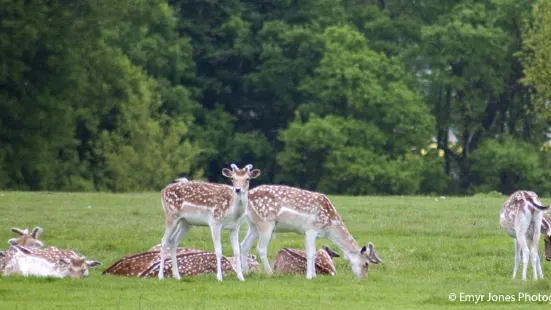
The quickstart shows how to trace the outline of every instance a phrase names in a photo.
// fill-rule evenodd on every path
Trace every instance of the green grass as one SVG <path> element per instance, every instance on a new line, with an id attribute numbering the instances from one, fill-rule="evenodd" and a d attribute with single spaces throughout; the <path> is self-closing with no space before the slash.
<path id="1" fill-rule="evenodd" d="M 45 228 L 41 238 L 46 245 L 73 249 L 104 264 L 91 272 L 88 278 L 79 280 L 67 279 L 0 277 L 0 309 L 61 309 L 65 308 L 130 309 L 179 309 L 183 308 L 234 309 L 320 309 L 404 309 L 456 307 L 463 308 L 515 308 L 551 307 L 547 302 L 485 302 L 477 305 L 472 302 L 449 302 L 448 294 L 511 294 L 518 298 L 518 292 L 551 295 L 549 278 L 535 282 L 511 279 L 514 249 L 513 240 L 502 231 L 498 222 L 499 212 L 506 197 L 477 196 L 468 198 L 402 197 L 330 197 L 353 235 L 361 245 L 372 241 L 383 263 L 370 268 L 369 278 L 360 280 L 354 278 L 347 263 L 342 259 L 336 260 L 338 274 L 334 277 L 320 276 L 310 282 L 303 277 L 277 276 L 269 277 L 262 273 L 246 276 L 246 282 L 240 283 L 233 274 L 226 275 L 224 282 L 218 283 L 214 276 L 186 278 L 179 282 L 170 278 L 166 280 L 126 278 L 101 275 L 101 271 L 126 254 L 143 251 L 160 242 L 164 229 L 164 219 L 158 193 L 120 194 L 40 193 L 0 192 L 0 241 L 7 247 L 7 240 L 15 236 L 8 230 L 12 226 L 31 229 L 38 225 Z M 180 246 L 212 250 L 209 228 L 193 228 Z M 303 236 L 278 233 L 269 248 L 270 260 L 281 247 L 303 248 Z M 223 234 L 224 254 L 231 255 L 228 233 Z M 551 276 L 551 266 L 540 253 L 545 276 Z M 318 239 L 318 247 L 329 241 Z M 244 224 L 240 238 L 244 237 L 246 229 Z M 532 277 L 530 266 L 527 274 Z"/>

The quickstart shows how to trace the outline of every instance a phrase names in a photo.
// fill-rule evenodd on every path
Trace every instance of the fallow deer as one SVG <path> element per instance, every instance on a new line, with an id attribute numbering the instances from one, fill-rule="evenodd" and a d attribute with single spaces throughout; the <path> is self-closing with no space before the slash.
<path id="1" fill-rule="evenodd" d="M 551 217 L 549 214 L 545 213 L 544 212 L 542 220 L 541 233 L 542 233 L 544 237 L 545 249 L 545 256 L 547 261 L 551 261 Z"/>
<path id="2" fill-rule="evenodd" d="M 43 247 L 44 245 L 38 238 L 40 234 L 43 230 L 41 227 L 35 227 L 31 233 L 29 233 L 28 229 L 11 228 L 11 231 L 20 235 L 18 238 L 14 238 L 7 240 L 11 247 L 3 252 L 0 252 L 0 272 L 4 268 L 7 261 L 7 256 L 10 256 L 14 254 L 16 250 L 12 247 L 16 245 L 24 247 L 30 251 L 37 248 Z"/>
<path id="3" fill-rule="evenodd" d="M 304 274 L 306 270 L 306 253 L 304 250 L 283 248 L 276 255 L 273 264 L 273 271 L 277 273 L 286 274 Z M 315 254 L 315 266 L 316 274 L 328 274 L 333 276 L 336 275 L 336 269 L 332 258 L 341 257 L 324 244 L 321 249 Z"/>
<path id="4" fill-rule="evenodd" d="M 72 251 L 68 250 L 63 250 L 53 247 L 33 251 L 29 251 L 26 247 L 14 246 L 15 251 L 6 257 L 8 260 L 3 270 L 3 275 L 12 275 L 17 274 L 25 276 L 34 276 L 45 277 L 49 276 L 63 278 L 69 276 L 73 278 L 79 278 L 89 276 L 88 267 L 94 267 L 102 265 L 100 262 L 87 260 L 83 257 Z"/>
<path id="5" fill-rule="evenodd" d="M 13 232 L 20 235 L 18 238 L 9 239 L 8 243 L 13 246 L 13 245 L 17 245 L 29 248 L 39 248 L 45 246 L 38 238 L 41 233 L 44 230 L 40 227 L 35 227 L 30 234 L 27 228 L 23 230 L 18 228 L 13 227 L 11 230 Z"/>
<path id="6" fill-rule="evenodd" d="M 345 258 L 350 264 L 356 277 L 363 278 L 367 276 L 368 264 L 377 264 L 381 262 L 371 244 L 369 248 L 365 246 L 360 248 L 345 226 L 336 209 L 325 195 L 288 186 L 270 185 L 262 185 L 253 189 L 249 193 L 249 200 L 246 218 L 249 225 L 248 233 L 241 245 L 242 257 L 246 257 L 255 240 L 260 237 L 257 247 L 258 252 L 267 273 L 271 274 L 272 270 L 267 257 L 267 250 L 273 231 L 293 232 L 305 235 L 305 246 L 307 262 L 306 267 L 306 278 L 311 279 L 315 277 L 314 257 L 316 252 L 315 241 L 318 237 L 327 238 L 335 244 L 343 251 Z M 243 259 L 243 270 L 247 271 L 248 266 Z"/>
<path id="7" fill-rule="evenodd" d="M 529 257 L 532 256 L 533 279 L 537 281 L 538 277 L 543 279 L 543 273 L 538 252 L 538 245 L 542 226 L 543 212 L 549 210 L 550 206 L 542 206 L 537 195 L 533 192 L 529 191 L 516 191 L 508 198 L 503 207 L 500 214 L 500 225 L 508 235 L 515 239 L 515 256 L 513 272 L 513 279 L 516 278 L 521 252 L 522 252 L 523 266 L 522 280 L 526 280 Z"/>
<path id="8" fill-rule="evenodd" d="M 239 280 L 244 281 L 240 259 L 240 252 L 238 236 L 241 219 L 247 207 L 248 197 L 249 180 L 260 176 L 260 170 L 256 169 L 252 170 L 252 165 L 248 165 L 241 169 L 232 163 L 231 170 L 224 168 L 221 173 L 232 181 L 232 186 L 204 182 L 188 181 L 173 183 L 164 188 L 161 193 L 162 204 L 165 215 L 165 232 L 161 242 L 162 246 L 160 264 L 160 270 L 164 270 L 167 245 L 170 249 L 173 275 L 174 279 L 180 279 L 176 257 L 176 250 L 180 241 L 192 226 L 210 226 L 217 262 L 217 281 L 223 281 L 222 264 L 221 229 L 228 229 L 230 233 L 230 239 L 237 262 L 237 276 Z M 164 279 L 164 272 L 159 272 L 158 279 Z"/>
<path id="9" fill-rule="evenodd" d="M 216 254 L 211 252 L 190 252 L 177 255 L 178 268 L 177 273 L 182 276 L 195 276 L 218 273 L 218 259 Z M 174 275 L 175 271 L 172 267 L 171 261 L 167 261 L 163 268 L 163 269 L 160 268 L 160 262 L 155 262 L 137 276 L 141 278 L 148 277 L 158 277 L 160 273 L 160 270 L 164 270 L 164 275 L 167 276 Z M 221 268 L 223 273 L 237 272 L 239 266 L 235 257 L 229 258 L 223 256 L 221 260 Z M 252 264 L 253 268 L 258 268 L 258 264 L 254 256 L 250 256 L 248 260 L 248 264 Z"/>

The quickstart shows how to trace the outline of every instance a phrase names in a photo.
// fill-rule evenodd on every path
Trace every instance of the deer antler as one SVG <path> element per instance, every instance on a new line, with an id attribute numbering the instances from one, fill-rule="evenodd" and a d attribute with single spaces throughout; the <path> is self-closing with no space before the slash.
<path id="1" fill-rule="evenodd" d="M 235 171 L 239 169 L 237 166 L 238 165 L 232 164 L 230 166 L 232 169 L 233 170 Z"/>
<path id="2" fill-rule="evenodd" d="M 252 164 L 249 164 L 245 166 L 245 169 L 248 171 L 246 172 L 250 172 L 252 170 L 253 166 Z"/>

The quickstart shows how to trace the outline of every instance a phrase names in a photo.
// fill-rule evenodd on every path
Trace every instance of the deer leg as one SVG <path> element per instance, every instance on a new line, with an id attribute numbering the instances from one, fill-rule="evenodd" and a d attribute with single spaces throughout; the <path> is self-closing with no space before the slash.
<path id="1" fill-rule="evenodd" d="M 534 233 L 532 237 L 531 244 L 532 267 L 533 271 L 533 279 L 536 280 L 538 279 L 538 275 L 541 271 L 541 265 L 539 264 L 538 245 L 540 237 L 540 230 L 538 229 L 534 229 Z M 543 276 L 540 277 L 543 278 Z"/>
<path id="2" fill-rule="evenodd" d="M 237 276 L 240 281 L 244 281 L 245 280 L 243 275 L 240 251 L 240 247 L 238 239 L 239 229 L 239 227 L 236 228 L 230 231 L 230 239 L 233 250 L 233 254 L 235 259 L 236 269 Z"/>
<path id="3" fill-rule="evenodd" d="M 245 238 L 241 244 L 241 257 L 242 271 L 244 272 L 248 272 L 248 253 L 254 242 L 257 239 L 259 235 L 258 229 L 253 224 L 249 222 L 248 224 L 249 224 L 248 232 Z"/>
<path id="4" fill-rule="evenodd" d="M 315 255 L 316 253 L 315 242 L 317 235 L 317 231 L 305 231 L 305 248 L 307 261 L 306 272 L 306 278 L 311 279 L 316 277 L 315 268 Z"/>
<path id="5" fill-rule="evenodd" d="M 275 225 L 266 223 L 267 228 L 266 226 L 264 229 L 260 229 L 260 239 L 257 246 L 257 250 L 262 261 L 264 268 L 267 273 L 271 275 L 273 273 L 269 261 L 267 257 L 267 251 L 270 241 L 273 230 L 274 226 Z"/>
<path id="6" fill-rule="evenodd" d="M 177 259 L 177 249 L 181 240 L 190 229 L 190 225 L 181 218 L 176 226 L 176 230 L 173 234 L 171 239 L 170 248 L 172 267 L 172 271 L 174 279 L 180 280 L 181 278 L 179 271 Z"/>
<path id="7" fill-rule="evenodd" d="M 519 262 L 520 260 L 520 255 L 521 249 L 517 239 L 515 237 L 514 241 L 515 245 L 515 250 L 514 265 L 513 274 L 512 278 L 515 279 L 517 274 Z"/>
<path id="8" fill-rule="evenodd" d="M 221 225 L 217 223 L 211 223 L 210 227 L 216 256 L 217 266 L 217 280 L 219 281 L 223 281 L 223 278 L 221 264 L 222 255 L 221 236 Z"/>
<path id="9" fill-rule="evenodd" d="M 522 276 L 522 280 L 526 280 L 527 269 L 529 260 L 529 249 L 527 245 L 526 238 L 524 234 L 521 234 L 519 237 L 517 234 L 517 238 L 519 245 L 519 246 L 522 252 L 523 270 Z"/>
<path id="10" fill-rule="evenodd" d="M 175 226 L 172 220 L 173 219 L 167 219 L 166 222 L 166 226 L 164 235 L 162 239 L 161 246 L 161 248 L 159 270 L 158 278 L 161 280 L 164 278 L 164 268 L 166 256 L 166 249 L 169 242 L 173 233 Z"/>

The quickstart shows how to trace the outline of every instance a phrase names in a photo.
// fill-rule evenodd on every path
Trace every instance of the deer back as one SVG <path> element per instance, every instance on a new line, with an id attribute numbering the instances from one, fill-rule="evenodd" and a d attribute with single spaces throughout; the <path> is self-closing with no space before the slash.
<path id="1" fill-rule="evenodd" d="M 306 266 L 307 260 L 305 250 L 282 248 L 276 255 L 273 265 L 273 271 L 285 274 L 306 274 Z M 332 258 L 326 250 L 323 249 L 316 252 L 315 259 L 315 268 L 317 274 L 323 274 L 336 275 L 336 270 Z"/>
<path id="2" fill-rule="evenodd" d="M 153 265 L 160 262 L 160 246 L 156 245 L 148 251 L 136 254 L 126 256 L 120 259 L 104 271 L 102 274 L 108 274 L 121 276 L 136 277 Z M 203 251 L 194 249 L 184 248 L 177 248 L 177 255 L 180 255 L 190 253 L 198 253 Z"/>
<path id="3" fill-rule="evenodd" d="M 216 273 L 216 256 L 214 253 L 206 252 L 197 252 L 193 253 L 189 253 L 177 255 L 178 269 L 181 276 L 195 276 Z M 159 261 L 153 264 L 146 270 L 139 275 L 139 277 L 157 277 L 159 273 Z M 222 257 L 221 264 L 222 262 L 222 272 L 233 272 L 234 270 L 232 264 L 227 258 Z M 165 263 L 164 273 L 165 277 L 172 277 L 172 267 L 171 260 L 167 260 Z"/>

